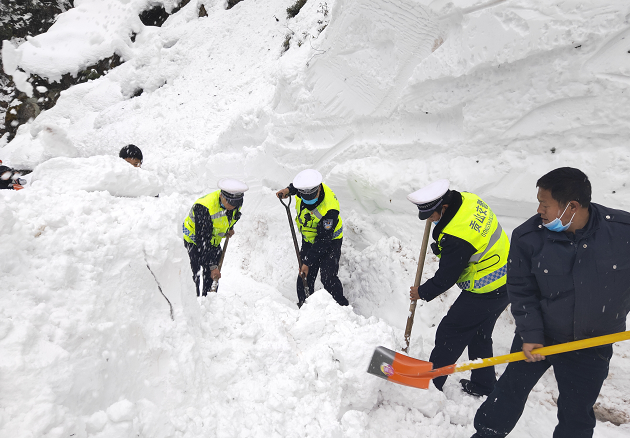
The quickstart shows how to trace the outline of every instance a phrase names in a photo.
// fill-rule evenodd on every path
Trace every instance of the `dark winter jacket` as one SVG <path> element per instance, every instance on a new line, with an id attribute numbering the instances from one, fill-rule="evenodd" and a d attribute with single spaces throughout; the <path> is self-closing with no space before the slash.
<path id="1" fill-rule="evenodd" d="M 477 252 L 475 248 L 472 244 L 465 240 L 455 236 L 445 234 L 440 242 L 442 249 L 441 253 L 439 253 L 437 242 L 433 243 L 431 247 L 435 255 L 441 254 L 438 270 L 435 272 L 434 276 L 419 287 L 418 292 L 421 300 L 430 301 L 453 287 L 462 273 L 468 265 L 471 256 Z M 433 239 L 437 241 L 442 231 L 446 226 L 455 216 L 462 204 L 462 198 L 460 192 L 452 190 L 449 195 L 449 199 L 445 202 L 448 206 L 432 233 Z M 501 287 L 496 290 L 505 293 L 505 287 Z"/>
<path id="2" fill-rule="evenodd" d="M 14 179 L 13 181 L 13 176 L 9 177 L 11 178 L 5 179 L 0 178 L 0 189 L 13 189 Z M 4 174 L 5 173 L 9 172 L 13 175 L 16 171 L 9 167 L 0 165 L 0 176 Z"/>
<path id="3" fill-rule="evenodd" d="M 552 232 L 543 227 L 541 217 L 537 214 L 515 229 L 513 233 L 508 261 L 507 284 L 512 312 L 516 321 L 516 330 L 524 342 L 545 344 L 545 336 L 556 344 L 623 331 L 630 306 L 630 213 L 612 209 L 596 204 L 591 204 L 589 220 L 586 226 L 574 234 L 565 232 Z"/>
<path id="4" fill-rule="evenodd" d="M 339 220 L 339 210 L 330 209 L 322 218 L 319 222 L 316 229 L 316 236 L 313 244 L 303 258 L 302 262 L 308 266 L 321 259 L 322 256 L 330 251 L 335 228 L 336 228 Z M 311 210 L 315 209 L 324 199 L 324 191 L 323 188 L 320 192 L 318 199 L 314 204 L 308 205 L 303 202 L 301 205 L 301 209 L 307 208 Z M 289 190 L 289 195 L 293 196 L 299 193 L 292 183 L 288 186 Z M 332 226 L 327 229 L 324 226 L 325 221 L 329 219 L 332 220 Z M 304 245 L 304 239 L 302 243 Z"/>

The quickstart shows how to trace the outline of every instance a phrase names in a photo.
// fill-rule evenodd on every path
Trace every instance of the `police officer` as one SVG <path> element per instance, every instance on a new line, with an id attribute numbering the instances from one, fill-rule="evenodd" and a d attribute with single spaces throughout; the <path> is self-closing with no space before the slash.
<path id="1" fill-rule="evenodd" d="M 197 199 L 183 223 L 183 232 L 184 244 L 189 254 L 194 281 L 196 286 L 197 296 L 206 296 L 212 285 L 213 281 L 222 277 L 218 266 L 222 251 L 220 244 L 223 238 L 234 234 L 233 228 L 241 215 L 240 210 L 243 203 L 244 192 L 248 190 L 248 186 L 243 182 L 233 179 L 221 179 L 218 183 L 219 190 Z"/>
<path id="2" fill-rule="evenodd" d="M 299 173 L 288 187 L 277 192 L 277 196 L 283 199 L 296 194 L 296 223 L 302 236 L 300 255 L 302 262 L 297 283 L 298 307 L 302 306 L 306 298 L 301 276 L 306 276 L 308 288 L 312 291 L 317 274 L 321 269 L 321 281 L 324 287 L 340 305 L 344 306 L 348 305 L 348 301 L 343 294 L 343 287 L 338 277 L 338 273 L 343 234 L 342 220 L 339 215 L 340 211 L 339 203 L 333 191 L 326 185 L 322 183 L 322 175 L 316 170 L 308 169 Z"/>
<path id="3" fill-rule="evenodd" d="M 509 250 L 509 241 L 496 216 L 487 204 L 477 196 L 471 193 L 449 190 L 450 182 L 444 178 L 408 195 L 408 199 L 418 207 L 420 220 L 431 220 L 435 226 L 432 235 L 435 242 L 430 245 L 434 253 L 440 258 L 439 267 L 434 276 L 419 287 L 411 287 L 410 296 L 412 300 L 430 301 L 446 291 L 456 284 L 462 291 L 439 325 L 436 333 L 435 346 L 429 359 L 436 368 L 455 363 L 467 346 L 470 360 L 494 356 L 491 337 L 496 320 L 508 304 L 506 287 L 507 257 Z M 459 380 L 463 390 L 474 396 L 487 395 L 493 390 L 496 380 L 493 366 L 474 370 L 471 379 Z M 436 387 L 442 391 L 446 377 L 432 379 Z"/>

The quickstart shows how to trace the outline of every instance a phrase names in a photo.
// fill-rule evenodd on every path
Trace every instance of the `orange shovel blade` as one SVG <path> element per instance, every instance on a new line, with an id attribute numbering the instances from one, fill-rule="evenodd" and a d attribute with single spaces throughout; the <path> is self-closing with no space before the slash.
<path id="1" fill-rule="evenodd" d="M 434 372 L 432 363 L 415 359 L 395 352 L 379 345 L 375 350 L 367 372 L 376 376 L 402 385 L 424 389 L 428 389 L 430 382 L 433 378 L 443 374 Z M 443 367 L 438 370 L 443 370 Z"/>

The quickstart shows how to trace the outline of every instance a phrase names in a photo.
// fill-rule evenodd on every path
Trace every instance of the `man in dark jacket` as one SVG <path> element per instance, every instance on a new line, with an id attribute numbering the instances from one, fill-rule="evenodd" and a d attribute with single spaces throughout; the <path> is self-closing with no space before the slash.
<path id="1" fill-rule="evenodd" d="M 119 153 L 119 157 L 123 159 L 135 167 L 141 167 L 143 160 L 143 156 L 142 152 L 138 146 L 131 144 L 125 146 L 121 149 Z"/>
<path id="2" fill-rule="evenodd" d="M 516 326 L 516 333 L 511 352 L 523 351 L 528 359 L 524 362 L 510 363 L 488 398 L 479 409 L 475 417 L 476 438 L 489 437 L 505 437 L 515 426 L 523 411 L 530 391 L 549 367 L 553 367 L 558 387 L 558 421 L 553 438 L 591 438 L 596 423 L 593 407 L 608 371 L 612 350 L 611 345 L 563 353 L 547 357 L 530 353 L 535 348 L 624 331 L 630 304 L 630 213 L 591 203 L 591 185 L 586 175 L 578 169 L 565 167 L 551 171 L 538 180 L 538 213 L 513 231 L 509 258 L 507 286 Z"/>
<path id="3" fill-rule="evenodd" d="M 435 346 L 430 355 L 430 360 L 435 368 L 453 364 L 467 347 L 470 360 L 493 356 L 492 334 L 496 321 L 508 304 L 506 288 L 506 269 L 509 241 L 496 216 L 485 202 L 472 193 L 449 190 L 449 181 L 444 179 L 435 182 L 409 195 L 408 199 L 418 206 L 420 220 L 428 220 L 434 223 L 432 250 L 440 259 L 439 267 L 434 276 L 419 287 L 411 287 L 410 299 L 430 301 L 448 290 L 456 284 L 461 289 L 461 293 L 439 325 L 435 336 Z M 497 382 L 493 366 L 474 370 L 470 379 L 461 379 L 462 390 L 474 396 L 489 395 Z M 432 379 L 436 388 L 442 390 L 446 380 L 445 376 Z"/>

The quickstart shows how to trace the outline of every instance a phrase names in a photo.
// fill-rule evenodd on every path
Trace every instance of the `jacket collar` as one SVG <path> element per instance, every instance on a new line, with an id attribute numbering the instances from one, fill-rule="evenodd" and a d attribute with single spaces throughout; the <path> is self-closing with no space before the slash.
<path id="1" fill-rule="evenodd" d="M 437 241 L 441 232 L 455 216 L 462 205 L 462 197 L 460 192 L 451 189 L 450 199 L 446 202 L 448 206 L 437 225 L 435 227 L 432 234 L 434 240 Z"/>

